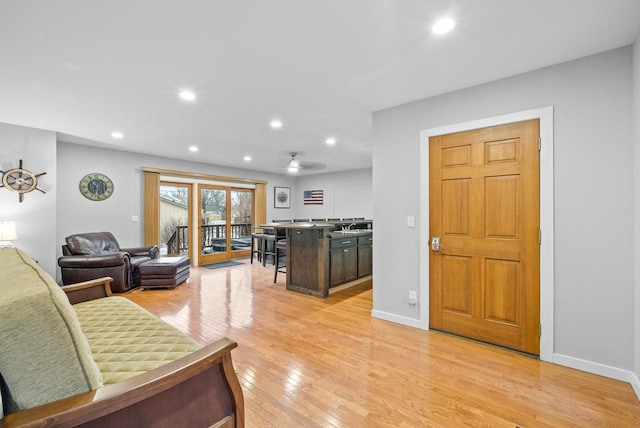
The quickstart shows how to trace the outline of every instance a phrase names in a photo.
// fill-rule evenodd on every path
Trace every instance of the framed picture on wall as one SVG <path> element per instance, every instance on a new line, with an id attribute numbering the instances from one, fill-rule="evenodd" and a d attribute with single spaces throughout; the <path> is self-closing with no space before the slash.
<path id="1" fill-rule="evenodd" d="M 274 208 L 290 208 L 290 196 L 291 190 L 287 187 L 274 187 Z"/>

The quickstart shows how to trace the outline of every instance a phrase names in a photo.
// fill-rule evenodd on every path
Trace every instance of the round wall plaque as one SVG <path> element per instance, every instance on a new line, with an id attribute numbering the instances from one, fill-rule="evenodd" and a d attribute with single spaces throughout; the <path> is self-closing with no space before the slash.
<path id="1" fill-rule="evenodd" d="M 103 174 L 99 173 L 92 173 L 84 176 L 81 180 L 79 185 L 80 193 L 88 199 L 96 201 L 104 200 L 110 197 L 114 190 L 114 185 L 110 178 Z"/>

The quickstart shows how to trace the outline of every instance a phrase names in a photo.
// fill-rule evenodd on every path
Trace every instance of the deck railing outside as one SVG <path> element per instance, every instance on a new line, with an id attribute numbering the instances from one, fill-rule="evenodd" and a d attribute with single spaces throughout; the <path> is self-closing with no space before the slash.
<path id="1" fill-rule="evenodd" d="M 201 253 L 226 251 L 227 228 L 225 224 L 214 224 L 210 225 L 201 225 L 201 244 L 200 249 Z M 242 250 L 250 248 L 251 232 L 252 223 L 238 223 L 231 225 L 231 234 L 232 250 Z M 184 254 L 188 253 L 188 226 L 181 225 L 176 227 L 176 230 L 167 243 L 167 254 Z"/>

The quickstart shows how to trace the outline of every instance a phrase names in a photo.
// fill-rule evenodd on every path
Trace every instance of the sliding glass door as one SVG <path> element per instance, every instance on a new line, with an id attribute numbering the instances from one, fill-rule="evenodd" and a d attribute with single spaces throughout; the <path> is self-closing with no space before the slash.
<path id="1" fill-rule="evenodd" d="M 204 264 L 213 263 L 250 255 L 251 234 L 253 223 L 253 190 L 200 184 L 199 189 L 199 204 L 198 208 L 200 225 L 198 234 L 200 246 L 198 264 Z"/>
<path id="2" fill-rule="evenodd" d="M 144 227 L 145 245 L 159 245 L 163 255 L 189 255 L 193 263 L 204 264 L 250 255 L 250 249 L 252 226 L 266 223 L 266 182 L 246 179 L 141 167 L 144 173 Z"/>

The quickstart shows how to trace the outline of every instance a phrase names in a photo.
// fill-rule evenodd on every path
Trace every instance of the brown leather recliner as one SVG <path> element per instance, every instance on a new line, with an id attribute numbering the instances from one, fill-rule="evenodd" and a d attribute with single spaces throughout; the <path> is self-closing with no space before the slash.
<path id="1" fill-rule="evenodd" d="M 121 248 L 112 233 L 108 232 L 73 234 L 65 238 L 66 244 L 62 246 L 63 256 L 58 259 L 58 264 L 61 269 L 63 284 L 71 284 L 107 276 L 114 278 L 110 288 L 115 292 L 123 292 L 140 285 L 139 267 L 142 263 L 159 257 L 159 248 L 155 246 L 134 248 Z"/>

